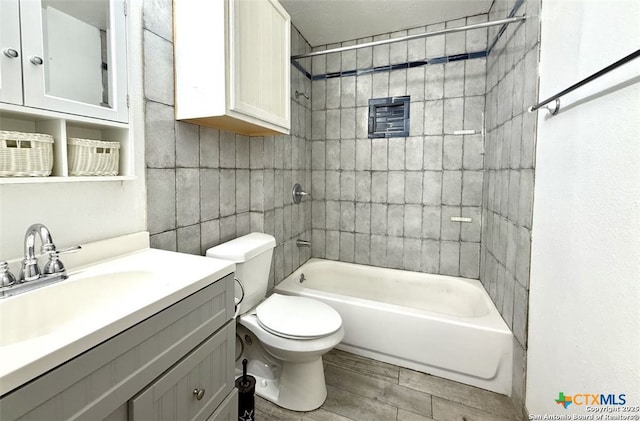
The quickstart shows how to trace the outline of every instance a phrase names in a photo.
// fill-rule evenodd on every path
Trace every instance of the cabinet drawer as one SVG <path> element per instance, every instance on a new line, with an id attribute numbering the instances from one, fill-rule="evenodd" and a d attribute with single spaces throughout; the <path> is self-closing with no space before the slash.
<path id="1" fill-rule="evenodd" d="M 235 326 L 232 320 L 225 327 L 198 346 L 187 356 L 130 401 L 130 413 L 134 421 L 151 420 L 175 420 L 179 421 L 196 420 L 206 420 L 220 404 L 234 386 L 234 371 Z M 196 398 L 197 391 L 201 391 L 200 399 Z"/>
<path id="2" fill-rule="evenodd" d="M 206 421 L 238 421 L 238 398 L 237 389 L 234 388 L 230 394 L 226 398 L 218 408 Z"/>

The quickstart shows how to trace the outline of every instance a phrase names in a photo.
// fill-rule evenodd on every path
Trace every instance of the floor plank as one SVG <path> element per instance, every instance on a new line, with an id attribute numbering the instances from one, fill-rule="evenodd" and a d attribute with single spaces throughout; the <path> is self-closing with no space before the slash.
<path id="1" fill-rule="evenodd" d="M 325 377 L 327 384 L 335 387 L 344 390 L 400 408 L 416 413 L 430 416 L 432 412 L 431 405 L 431 395 L 401 386 L 400 385 L 366 375 L 341 367 L 327 365 L 325 372 Z"/>
<path id="2" fill-rule="evenodd" d="M 403 409 L 399 409 L 398 412 L 397 421 L 434 421 L 433 418 L 428 417 L 411 412 L 407 411 Z"/>
<path id="3" fill-rule="evenodd" d="M 393 365 L 339 350 L 334 349 L 323 356 L 323 361 L 325 365 L 329 364 L 341 367 L 349 368 L 360 373 L 392 382 L 398 383 L 399 373 L 399 367 Z"/>
<path id="4" fill-rule="evenodd" d="M 501 416 L 491 413 L 456 402 L 451 401 L 437 397 L 433 397 L 433 419 L 439 421 L 517 421 L 519 418 Z"/>
<path id="5" fill-rule="evenodd" d="M 256 419 L 269 421 L 273 420 L 294 421 L 302 421 L 303 413 L 288 410 L 280 407 L 258 396 L 255 396 Z"/>
<path id="6" fill-rule="evenodd" d="M 456 402 L 507 418 L 513 419 L 517 419 L 517 413 L 509 397 L 474 387 L 438 377 L 403 368 L 401 368 L 400 373 L 399 384 L 425 393 L 428 393 L 435 397 L 440 397 L 450 401 Z"/>
<path id="7" fill-rule="evenodd" d="M 307 420 L 322 421 L 351 421 L 351 419 L 342 416 L 331 412 L 321 408 L 310 412 L 305 413 L 302 419 L 306 421 Z"/>
<path id="8" fill-rule="evenodd" d="M 336 414 L 341 415 L 355 421 L 384 421 L 395 420 L 397 417 L 397 408 L 387 404 L 371 399 L 331 386 L 327 386 L 328 395 L 326 400 L 322 407 L 327 410 Z"/>

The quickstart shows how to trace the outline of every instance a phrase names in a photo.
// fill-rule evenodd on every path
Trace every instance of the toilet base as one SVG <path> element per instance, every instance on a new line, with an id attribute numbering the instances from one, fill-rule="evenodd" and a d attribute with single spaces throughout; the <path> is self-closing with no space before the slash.
<path id="1" fill-rule="evenodd" d="M 310 411 L 318 408 L 326 401 L 327 391 L 325 383 L 324 369 L 321 354 L 303 362 L 284 361 L 273 356 L 245 327 L 238 325 L 238 338 L 242 338 L 244 344 L 236 344 L 237 348 L 242 350 L 242 354 L 236 362 L 236 378 L 242 375 L 242 361 L 245 357 L 248 361 L 247 368 L 248 373 L 256 378 L 256 394 L 261 397 L 286 409 L 297 411 Z"/>
<path id="2" fill-rule="evenodd" d="M 266 364 L 256 361 L 249 361 L 248 372 L 256 378 L 256 386 L 255 390 L 257 395 L 286 409 L 294 411 L 310 411 L 318 408 L 326 401 L 327 392 L 325 381 L 322 359 L 321 357 L 312 361 L 303 363 L 287 363 L 281 362 L 281 366 L 270 365 L 270 373 L 264 370 Z M 251 370 L 252 366 L 261 366 L 261 369 L 255 371 Z M 241 371 L 236 369 L 236 376 L 241 376 Z"/>

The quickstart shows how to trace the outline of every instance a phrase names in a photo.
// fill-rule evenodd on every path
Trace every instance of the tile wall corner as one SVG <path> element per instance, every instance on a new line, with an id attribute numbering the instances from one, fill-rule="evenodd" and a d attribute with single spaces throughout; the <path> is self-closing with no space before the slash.
<path id="1" fill-rule="evenodd" d="M 151 247 L 201 255 L 209 248 L 252 231 L 261 231 L 275 236 L 277 242 L 269 281 L 271 287 L 296 269 L 310 257 L 312 251 L 307 248 L 298 249 L 294 244 L 297 238 L 311 239 L 311 202 L 293 205 L 290 192 L 295 181 L 310 189 L 311 179 L 311 101 L 302 96 L 296 97 L 295 91 L 311 93 L 311 82 L 299 68 L 291 69 L 291 135 L 249 137 L 207 127 L 176 121 L 174 117 L 173 79 L 164 77 L 173 74 L 173 52 L 171 18 L 171 0 L 145 0 L 143 12 L 144 32 L 144 71 L 145 127 L 147 199 L 147 228 L 151 232 Z M 307 52 L 312 48 L 294 27 L 291 34 L 292 53 Z"/>
<path id="2" fill-rule="evenodd" d="M 486 70 L 485 157 L 482 204 L 483 212 L 480 279 L 489 293 L 505 321 L 514 333 L 513 387 L 512 396 L 515 406 L 524 408 L 527 341 L 529 270 L 531 247 L 531 229 L 535 167 L 536 115 L 525 110 L 537 100 L 538 79 L 537 74 L 539 46 L 539 0 L 505 0 L 495 2 L 489 14 L 491 20 L 506 18 L 510 13 L 520 15 L 526 13 L 527 19 L 524 23 L 509 25 L 487 56 Z M 499 26 L 489 29 L 489 40 L 495 39 L 500 30 Z"/>

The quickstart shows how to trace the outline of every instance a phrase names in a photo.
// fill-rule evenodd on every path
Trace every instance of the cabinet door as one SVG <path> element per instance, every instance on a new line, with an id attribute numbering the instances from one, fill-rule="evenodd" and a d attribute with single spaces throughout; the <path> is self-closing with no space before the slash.
<path id="1" fill-rule="evenodd" d="M 125 26 L 125 8 L 123 0 L 93 0 L 89 2 L 58 0 L 20 0 L 22 48 L 22 62 L 24 82 L 24 106 L 53 110 L 123 122 L 127 122 L 128 110 L 126 102 L 127 86 L 127 76 Z"/>
<path id="2" fill-rule="evenodd" d="M 238 396 L 237 389 L 234 388 L 232 391 L 225 399 L 211 416 L 206 421 L 238 421 L 239 417 L 238 410 Z"/>
<path id="3" fill-rule="evenodd" d="M 130 401 L 130 415 L 133 421 L 160 420 L 191 421 L 206 420 L 223 401 L 228 394 L 232 391 L 234 383 L 234 368 L 235 324 L 232 320 L 222 329 L 203 343 L 177 364 Z"/>
<path id="4" fill-rule="evenodd" d="M 275 124 L 288 130 L 290 125 L 290 17 L 276 0 L 247 1 L 243 0 L 229 0 L 229 29 L 230 33 L 229 66 L 228 76 L 230 81 L 229 106 L 231 110 Z"/>
<path id="5" fill-rule="evenodd" d="M 0 15 L 2 20 L 0 26 L 0 102 L 22 105 L 22 78 L 21 61 L 19 7 L 18 0 L 2 0 L 0 3 Z"/>

